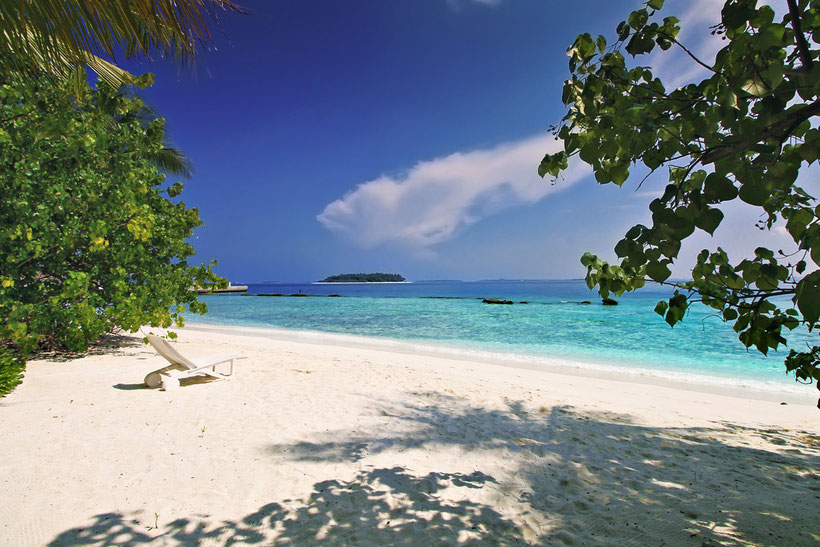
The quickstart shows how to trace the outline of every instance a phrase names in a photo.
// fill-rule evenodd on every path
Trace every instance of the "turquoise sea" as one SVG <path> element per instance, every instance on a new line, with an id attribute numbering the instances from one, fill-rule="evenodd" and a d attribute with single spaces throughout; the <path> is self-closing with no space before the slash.
<path id="1" fill-rule="evenodd" d="M 538 367 L 540 363 L 562 363 L 614 373 L 637 374 L 728 385 L 745 385 L 769 390 L 806 392 L 784 369 L 785 347 L 766 356 L 742 347 L 730 325 L 721 321 L 710 309 L 696 303 L 682 323 L 670 328 L 653 310 L 656 302 L 669 296 L 666 288 L 649 287 L 621 298 L 619 306 L 602 306 L 596 293 L 588 290 L 583 280 L 551 281 L 501 281 L 478 282 L 426 281 L 401 284 L 344 284 L 278 283 L 249 285 L 249 293 L 309 294 L 317 297 L 271 297 L 225 294 L 202 296 L 210 311 L 205 316 L 189 317 L 189 324 L 212 324 L 320 332 L 397 342 L 450 355 L 508 361 Z M 790 345 L 797 348 L 816 341 L 816 334 L 794 332 L 790 337 Z M 482 298 L 497 298 L 515 301 L 514 305 L 491 305 L 482 303 Z M 592 305 L 579 304 L 584 300 L 594 301 Z"/>

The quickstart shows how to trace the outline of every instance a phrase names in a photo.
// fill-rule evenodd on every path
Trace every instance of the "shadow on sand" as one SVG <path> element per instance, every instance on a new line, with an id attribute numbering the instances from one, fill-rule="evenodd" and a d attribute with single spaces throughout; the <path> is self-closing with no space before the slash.
<path id="1" fill-rule="evenodd" d="M 272 456 L 298 461 L 348 461 L 364 468 L 350 481 L 333 478 L 316 483 L 307 499 L 276 500 L 237 520 L 211 523 L 204 519 L 181 519 L 152 530 L 118 513 L 98 515 L 89 527 L 69 529 L 54 538 L 52 545 L 164 543 L 190 545 L 211 541 L 221 544 L 374 544 L 379 545 L 484 544 L 488 545 L 598 543 L 633 545 L 676 545 L 757 544 L 814 543 L 820 483 L 816 472 L 820 465 L 817 437 L 805 432 L 751 429 L 724 422 L 708 428 L 655 428 L 636 425 L 624 414 L 582 412 L 567 406 L 527 410 L 520 402 L 509 402 L 506 409 L 490 409 L 459 403 L 458 399 L 426 393 L 416 395 L 424 406 L 396 406 L 386 402 L 374 411 L 385 418 L 388 434 L 364 435 L 341 431 L 328 433 L 320 442 L 270 446 Z M 464 459 L 485 470 L 469 474 L 441 472 L 417 474 L 404 467 L 374 468 L 366 466 L 368 456 L 390 452 L 400 464 L 402 452 L 420 448 L 436 451 L 455 447 L 462 451 Z M 491 452 L 494 469 L 482 457 Z"/>
<path id="2" fill-rule="evenodd" d="M 99 340 L 92 343 L 89 347 L 87 351 L 78 353 L 63 350 L 55 351 L 45 351 L 32 354 L 28 360 L 41 359 L 56 362 L 68 362 L 92 355 L 126 355 L 125 349 L 130 348 L 136 348 L 145 346 L 141 339 L 134 336 L 115 333 L 104 334 Z"/>

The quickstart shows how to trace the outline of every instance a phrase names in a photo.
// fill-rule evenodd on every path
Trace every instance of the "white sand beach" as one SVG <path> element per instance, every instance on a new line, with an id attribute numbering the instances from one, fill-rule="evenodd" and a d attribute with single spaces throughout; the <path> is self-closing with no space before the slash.
<path id="1" fill-rule="evenodd" d="M 143 388 L 144 375 L 164 365 L 162 359 L 135 336 L 76 360 L 42 360 L 29 363 L 25 383 L 0 402 L 0 545 L 217 544 L 427 544 L 808 545 L 820 543 L 817 515 L 820 508 L 820 411 L 815 408 L 817 391 L 807 387 L 805 398 L 784 405 L 751 392 L 729 396 L 668 386 L 560 374 L 422 355 L 275 339 L 255 333 L 186 328 L 176 345 L 183 354 L 234 353 L 247 356 L 231 381 L 186 382 L 176 391 Z"/>

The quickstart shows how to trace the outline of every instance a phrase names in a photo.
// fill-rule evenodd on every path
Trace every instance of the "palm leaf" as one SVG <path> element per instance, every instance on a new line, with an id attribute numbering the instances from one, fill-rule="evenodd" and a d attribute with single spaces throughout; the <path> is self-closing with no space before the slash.
<path id="1" fill-rule="evenodd" d="M 190 161 L 181 150 L 170 146 L 166 146 L 158 152 L 151 155 L 149 159 L 157 168 L 169 174 L 190 178 L 193 174 L 193 167 Z"/>
<path id="2" fill-rule="evenodd" d="M 223 10 L 242 11 L 232 0 L 87 0 L 71 2 L 64 0 L 38 0 L 26 2 L 5 2 L 0 12 L 0 74 L 44 72 L 64 79 L 79 65 L 87 65 L 109 83 L 122 82 L 125 72 L 100 58 L 105 56 L 114 60 L 119 51 L 126 57 L 148 58 L 155 53 L 176 58 L 181 65 L 192 61 L 198 46 L 206 46 L 213 41 L 208 26 L 209 21 L 218 22 L 218 12 Z"/>

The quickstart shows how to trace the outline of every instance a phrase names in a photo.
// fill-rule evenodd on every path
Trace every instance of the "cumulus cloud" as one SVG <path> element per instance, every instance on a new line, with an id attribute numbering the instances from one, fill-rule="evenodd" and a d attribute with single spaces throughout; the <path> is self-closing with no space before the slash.
<path id="1" fill-rule="evenodd" d="M 329 230 L 342 234 L 360 247 L 373 248 L 386 244 L 397 244 L 424 251 L 453 237 L 460 229 L 511 207 L 536 203 L 550 194 L 568 187 L 590 171 L 581 164 L 573 164 L 554 185 L 538 176 L 535 169 L 546 152 L 558 151 L 559 145 L 551 136 L 539 136 L 486 149 L 463 153 L 459 152 L 438 159 L 420 162 L 402 176 L 385 176 L 363 183 L 342 198 L 332 202 L 317 216 L 318 221 Z"/>

